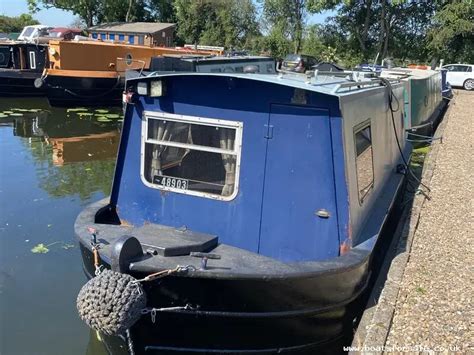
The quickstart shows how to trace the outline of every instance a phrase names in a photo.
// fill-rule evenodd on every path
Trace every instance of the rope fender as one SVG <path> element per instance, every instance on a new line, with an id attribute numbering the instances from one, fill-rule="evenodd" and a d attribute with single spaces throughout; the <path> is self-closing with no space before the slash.
<path id="1" fill-rule="evenodd" d="M 77 308 L 80 318 L 90 327 L 95 330 L 107 335 L 121 335 L 138 321 L 147 302 L 146 296 L 140 283 L 133 277 L 127 274 L 120 273 L 106 269 L 104 269 L 95 277 L 89 280 L 81 289 L 78 295 L 76 303 Z"/>

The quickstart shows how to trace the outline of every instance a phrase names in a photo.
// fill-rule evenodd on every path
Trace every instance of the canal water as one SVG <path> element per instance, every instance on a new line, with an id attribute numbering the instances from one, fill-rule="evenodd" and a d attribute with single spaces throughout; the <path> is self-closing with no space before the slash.
<path id="1" fill-rule="evenodd" d="M 105 350 L 92 332 L 78 317 L 75 304 L 77 293 L 86 280 L 82 270 L 80 253 L 74 237 L 73 225 L 76 217 L 86 205 L 109 194 L 119 140 L 121 123 L 121 113 L 119 108 L 81 109 L 65 109 L 51 108 L 45 99 L 10 99 L 0 98 L 0 355 L 16 354 L 106 354 Z"/>

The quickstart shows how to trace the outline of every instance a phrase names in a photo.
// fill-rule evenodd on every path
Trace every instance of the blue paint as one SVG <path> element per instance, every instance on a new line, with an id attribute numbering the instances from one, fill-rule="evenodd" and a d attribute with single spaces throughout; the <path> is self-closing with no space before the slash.
<path id="1" fill-rule="evenodd" d="M 185 226 L 192 230 L 218 235 L 221 242 L 288 262 L 310 260 L 324 260 L 338 255 L 340 242 L 349 237 L 348 195 L 344 173 L 344 155 L 342 145 L 342 126 L 338 98 L 321 92 L 306 91 L 303 96 L 307 104 L 295 104 L 295 97 L 300 97 L 299 89 L 281 84 L 227 76 L 205 75 L 178 75 L 162 79 L 167 93 L 161 98 L 140 97 L 138 103 L 127 107 L 111 200 L 116 205 L 121 219 L 132 224 L 156 223 L 177 227 Z M 223 201 L 148 188 L 140 179 L 140 167 L 142 116 L 144 110 L 243 122 L 243 129 L 239 192 L 233 201 Z M 316 216 L 318 209 L 326 209 L 332 216 L 327 219 Z"/>
<path id="2" fill-rule="evenodd" d="M 273 126 L 273 137 L 268 140 L 268 146 L 265 170 L 265 176 L 259 253 L 284 261 L 324 259 L 338 255 L 339 242 L 337 236 L 337 215 L 335 199 L 330 122 L 327 110 L 291 105 L 271 105 L 269 125 Z M 328 211 L 333 218 L 320 218 L 315 213 L 321 209 Z"/>
<path id="3" fill-rule="evenodd" d="M 342 117 L 332 117 L 330 121 L 331 127 L 331 133 L 332 155 L 334 170 L 334 186 L 336 202 L 338 224 L 339 244 L 345 243 L 349 246 L 352 246 L 352 239 L 349 214 L 349 200 L 348 183 L 346 179 L 344 161 L 343 123 Z"/>

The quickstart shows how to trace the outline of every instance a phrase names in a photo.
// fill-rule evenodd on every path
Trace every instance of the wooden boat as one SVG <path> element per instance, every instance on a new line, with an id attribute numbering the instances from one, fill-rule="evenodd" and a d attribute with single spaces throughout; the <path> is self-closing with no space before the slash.
<path id="1" fill-rule="evenodd" d="M 46 91 L 48 100 L 52 106 L 105 106 L 120 105 L 125 81 L 125 71 L 132 69 L 138 70 L 149 69 L 151 57 L 167 54 L 203 54 L 207 55 L 220 53 L 220 51 L 210 50 L 198 50 L 182 48 L 153 47 L 142 45 L 131 45 L 124 43 L 119 43 L 88 40 L 78 41 L 50 41 L 49 48 L 49 66 L 43 71 L 41 87 Z"/>
<path id="2" fill-rule="evenodd" d="M 396 80 L 301 76 L 290 74 L 273 75 L 225 73 L 173 73 L 134 79 L 127 82 L 125 117 L 111 197 L 86 207 L 74 223 L 86 274 L 93 282 L 103 276 L 92 277 L 101 267 L 110 268 L 118 275 L 131 275 L 138 280 L 157 272 L 168 276 L 142 283 L 148 301 L 138 321 L 126 331 L 129 349 L 137 353 L 276 353 L 282 352 L 309 353 L 341 351 L 341 344 L 352 331 L 355 302 L 366 288 L 372 268 L 372 258 L 387 218 L 404 179 L 404 158 L 408 159 L 411 149 L 404 136 L 406 112 L 402 104 L 396 112 L 394 101 L 402 102 L 409 83 Z M 96 319 L 118 313 L 114 305 L 93 315 Z M 114 298 L 113 285 L 109 290 L 95 290 L 92 294 Z M 77 306 L 85 321 L 82 291 Z M 90 290 L 94 285 L 88 283 L 82 290 Z M 86 300 L 87 305 L 95 304 L 95 300 Z M 116 338 L 105 337 L 107 344 Z"/>

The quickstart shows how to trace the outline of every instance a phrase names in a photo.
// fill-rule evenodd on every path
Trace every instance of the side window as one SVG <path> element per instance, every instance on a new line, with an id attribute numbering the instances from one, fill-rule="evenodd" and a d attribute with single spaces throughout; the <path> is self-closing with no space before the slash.
<path id="1" fill-rule="evenodd" d="M 371 126 L 369 124 L 355 130 L 354 137 L 355 145 L 356 167 L 359 202 L 362 204 L 374 185 L 373 157 L 371 133 Z"/>
<path id="2" fill-rule="evenodd" d="M 472 66 L 468 66 L 466 72 L 472 72 Z"/>
<path id="3" fill-rule="evenodd" d="M 118 37 L 119 41 L 124 41 L 125 39 L 125 38 L 124 34 L 119 34 Z"/>
<path id="4" fill-rule="evenodd" d="M 130 44 L 134 44 L 135 40 L 134 35 L 129 35 L 128 38 L 128 40 Z"/>
<path id="5" fill-rule="evenodd" d="M 138 43 L 139 45 L 143 45 L 144 43 L 144 37 L 143 35 L 139 35 L 138 38 Z"/>
<path id="6" fill-rule="evenodd" d="M 36 69 L 36 62 L 35 53 L 34 51 L 30 51 L 29 53 L 30 69 Z"/>
<path id="7" fill-rule="evenodd" d="M 157 112 L 145 112 L 145 117 L 142 128 L 142 162 L 141 175 L 144 183 L 149 187 L 202 197 L 223 200 L 232 200 L 238 193 L 242 130 L 243 126 L 241 122 L 177 115 Z"/>
<path id="8" fill-rule="evenodd" d="M 93 39 L 97 39 L 98 38 L 98 34 L 96 33 L 92 33 L 92 37 Z"/>
<path id="9" fill-rule="evenodd" d="M 101 33 L 100 36 L 101 40 L 105 41 L 107 39 L 107 35 L 105 33 Z"/>
<path id="10" fill-rule="evenodd" d="M 109 34 L 109 39 L 111 40 L 115 40 L 115 34 Z"/>

